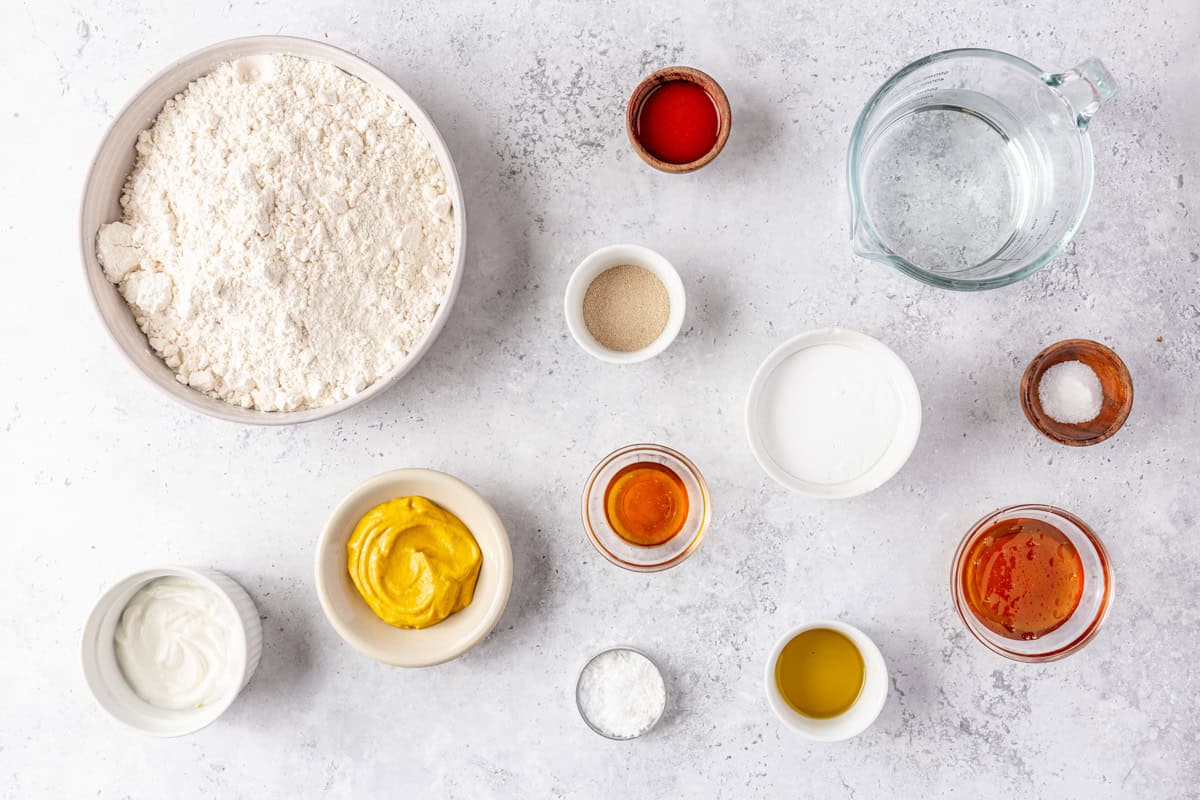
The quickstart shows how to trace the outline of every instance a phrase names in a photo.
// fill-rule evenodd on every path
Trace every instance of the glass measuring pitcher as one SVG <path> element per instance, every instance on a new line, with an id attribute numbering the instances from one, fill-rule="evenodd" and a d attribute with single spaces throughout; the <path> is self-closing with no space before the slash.
<path id="1" fill-rule="evenodd" d="M 1093 180 L 1093 157 L 1087 127 L 1095 111 L 1118 91 L 1112 77 L 1099 61 L 1091 58 L 1063 73 L 1048 73 L 1017 57 L 993 50 L 959 48 L 925 57 L 900 70 L 876 91 L 863 110 L 852 133 L 848 158 L 848 186 L 852 207 L 851 239 L 856 254 L 891 265 L 914 278 L 945 289 L 972 290 L 1001 287 L 1026 277 L 1058 255 L 1077 229 L 1088 206 Z"/>

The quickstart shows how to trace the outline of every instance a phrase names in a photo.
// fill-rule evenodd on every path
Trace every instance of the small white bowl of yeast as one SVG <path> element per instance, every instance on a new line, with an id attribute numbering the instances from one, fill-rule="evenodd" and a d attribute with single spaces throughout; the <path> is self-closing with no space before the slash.
<path id="1" fill-rule="evenodd" d="M 576 343 L 588 354 L 602 361 L 617 364 L 630 364 L 645 361 L 658 355 L 667 349 L 677 336 L 682 326 L 686 309 L 686 294 L 682 280 L 673 265 L 661 254 L 646 247 L 629 244 L 618 244 L 600 248 L 589 255 L 579 264 L 569 279 L 564 298 L 564 312 L 568 328 Z M 661 331 L 643 346 L 627 350 L 616 349 L 606 346 L 589 327 L 585 311 L 585 303 L 590 289 L 597 278 L 612 269 L 634 267 L 648 272 L 661 283 L 667 298 L 666 318 L 663 322 Z"/>

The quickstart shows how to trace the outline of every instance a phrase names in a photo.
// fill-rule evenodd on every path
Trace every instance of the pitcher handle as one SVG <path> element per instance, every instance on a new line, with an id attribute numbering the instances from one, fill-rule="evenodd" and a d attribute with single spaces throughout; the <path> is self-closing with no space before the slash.
<path id="1" fill-rule="evenodd" d="M 1044 75 L 1044 79 L 1047 84 L 1060 92 L 1076 113 L 1076 124 L 1082 131 L 1086 129 L 1092 117 L 1102 104 L 1108 101 L 1118 93 L 1118 87 L 1110 72 L 1098 58 L 1088 58 L 1071 69 L 1061 73 Z"/>

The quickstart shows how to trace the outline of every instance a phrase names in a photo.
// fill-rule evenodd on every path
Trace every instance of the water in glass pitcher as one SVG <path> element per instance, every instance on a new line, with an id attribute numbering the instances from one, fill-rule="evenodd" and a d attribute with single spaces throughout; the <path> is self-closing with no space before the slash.
<path id="1" fill-rule="evenodd" d="M 928 270 L 949 276 L 968 273 L 989 262 L 1003 261 L 1006 252 L 1035 233 L 1031 228 L 1042 215 L 1037 212 L 1053 178 L 1021 122 L 986 112 L 959 91 L 957 99 L 933 97 L 892 117 L 877 134 L 863 165 L 864 201 L 880 242 L 897 255 Z"/>

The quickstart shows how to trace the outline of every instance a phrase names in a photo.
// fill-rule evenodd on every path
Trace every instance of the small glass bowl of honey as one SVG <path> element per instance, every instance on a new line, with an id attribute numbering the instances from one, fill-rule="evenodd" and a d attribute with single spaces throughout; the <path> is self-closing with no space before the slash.
<path id="1" fill-rule="evenodd" d="M 681 563 L 699 547 L 708 526 L 711 503 L 707 484 L 695 464 L 679 452 L 659 444 L 633 444 L 617 450 L 602 459 L 587 479 L 582 496 L 582 521 L 587 536 L 599 553 L 612 563 L 631 571 L 654 572 L 668 569 Z"/>
<path id="2" fill-rule="evenodd" d="M 1098 537 L 1082 520 L 1067 511 L 1047 505 L 1025 504 L 997 510 L 977 522 L 963 538 L 954 559 L 952 589 L 957 611 L 970 632 L 989 649 L 1007 658 L 1027 662 L 1046 662 L 1063 658 L 1083 647 L 1095 637 L 1107 615 L 1113 595 L 1113 576 L 1107 552 Z"/>

